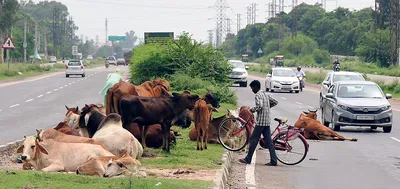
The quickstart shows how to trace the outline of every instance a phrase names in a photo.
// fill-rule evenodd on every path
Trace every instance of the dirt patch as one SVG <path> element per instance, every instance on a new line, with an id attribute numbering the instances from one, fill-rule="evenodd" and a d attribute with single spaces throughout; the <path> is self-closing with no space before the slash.
<path id="1" fill-rule="evenodd" d="M 145 172 L 150 176 L 154 176 L 160 178 L 174 178 L 181 179 L 196 180 L 213 181 L 218 170 L 200 170 L 180 169 L 144 169 Z"/>
<path id="2" fill-rule="evenodd" d="M 21 170 L 22 168 L 22 163 L 17 163 L 17 157 L 19 157 L 15 154 L 16 148 L 10 148 L 4 151 L 0 154 L 0 169 L 5 169 Z"/>

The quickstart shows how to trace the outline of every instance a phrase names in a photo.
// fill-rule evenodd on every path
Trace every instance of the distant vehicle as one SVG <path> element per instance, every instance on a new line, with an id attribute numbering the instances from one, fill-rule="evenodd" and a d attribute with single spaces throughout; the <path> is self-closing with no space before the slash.
<path id="1" fill-rule="evenodd" d="M 129 64 L 130 62 L 130 60 L 133 55 L 133 54 L 132 50 L 129 51 L 124 53 L 124 57 L 126 64 Z"/>
<path id="2" fill-rule="evenodd" d="M 80 60 L 69 60 L 69 61 L 66 66 L 66 77 L 69 77 L 71 75 L 82 75 L 80 76 L 85 77 L 85 69 L 82 61 Z"/>
<path id="3" fill-rule="evenodd" d="M 249 67 L 245 65 L 242 61 L 238 60 L 230 60 L 228 61 L 233 67 L 231 74 L 229 74 L 230 79 L 234 81 L 234 83 L 238 83 L 240 86 L 241 87 L 247 87 L 247 78 L 248 74 L 247 70 Z"/>
<path id="4" fill-rule="evenodd" d="M 278 55 L 274 57 L 274 61 L 275 67 L 284 67 L 284 56 L 282 55 Z"/>
<path id="5" fill-rule="evenodd" d="M 117 65 L 117 62 L 115 57 L 113 56 L 109 56 L 106 58 L 106 62 L 109 62 L 107 63 Z"/>
<path id="6" fill-rule="evenodd" d="M 361 74 L 357 72 L 337 72 L 332 71 L 328 72 L 323 82 L 322 83 L 320 93 L 320 108 L 321 106 L 329 87 L 335 82 L 340 81 L 365 81 L 365 79 L 362 74 Z"/>
<path id="7" fill-rule="evenodd" d="M 296 75 L 296 74 L 292 69 L 288 68 L 272 68 L 269 73 L 268 73 L 266 78 L 265 85 L 266 91 L 270 91 L 273 92 L 276 90 L 284 91 L 300 93 L 300 84 L 299 79 Z"/>
<path id="8" fill-rule="evenodd" d="M 392 98 L 391 94 L 384 95 L 383 91 L 376 83 L 368 81 L 338 81 L 331 85 L 321 107 L 322 111 L 322 121 L 325 126 L 331 125 L 334 131 L 339 131 L 341 126 L 368 126 L 375 130 L 378 127 L 382 127 L 385 133 L 390 133 L 392 128 L 392 122 L 393 118 L 391 105 L 388 100 Z"/>
<path id="9" fill-rule="evenodd" d="M 122 65 L 126 66 L 126 64 L 125 59 L 121 58 L 120 58 L 118 59 L 117 60 L 117 67 L 118 65 Z"/>
<path id="10" fill-rule="evenodd" d="M 52 63 L 57 63 L 57 59 L 56 56 L 50 56 L 50 58 L 49 62 Z"/>
<path id="11" fill-rule="evenodd" d="M 248 62 L 248 54 L 244 53 L 246 54 L 242 54 L 242 62 Z"/>
<path id="12" fill-rule="evenodd" d="M 92 55 L 88 55 L 87 58 L 87 60 L 93 60 L 93 56 Z"/>

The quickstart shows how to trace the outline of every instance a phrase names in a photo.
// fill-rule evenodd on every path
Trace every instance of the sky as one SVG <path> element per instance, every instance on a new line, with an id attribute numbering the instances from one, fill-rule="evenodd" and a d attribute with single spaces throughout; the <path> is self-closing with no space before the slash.
<path id="1" fill-rule="evenodd" d="M 108 35 L 125 35 L 125 32 L 133 30 L 139 38 L 144 38 L 144 32 L 174 32 L 175 36 L 180 34 L 183 31 L 189 32 L 195 40 L 208 41 L 208 35 L 207 30 L 215 30 L 216 24 L 215 20 L 217 13 L 214 7 L 217 0 L 118 0 L 56 0 L 66 5 L 70 13 L 79 29 L 77 32 L 78 36 L 83 35 L 95 40 L 97 34 L 101 43 L 106 40 L 105 23 L 106 17 L 108 21 Z M 237 27 L 236 14 L 241 13 L 241 28 L 244 28 L 246 24 L 246 7 L 252 3 L 256 3 L 257 12 L 256 23 L 265 22 L 267 14 L 267 4 L 272 0 L 225 0 L 229 7 L 225 11 L 227 16 L 232 20 L 231 25 L 231 30 L 236 33 Z M 338 6 L 358 10 L 367 7 L 374 7 L 374 0 L 327 0 L 327 10 L 330 11 L 334 9 Z M 313 4 L 321 2 L 320 0 L 298 0 L 298 4 L 304 2 L 308 4 Z M 290 6 L 293 0 L 286 0 L 285 5 Z M 292 7 L 287 7 L 284 11 L 289 12 Z M 34 0 L 34 2 L 39 2 L 39 0 Z"/>

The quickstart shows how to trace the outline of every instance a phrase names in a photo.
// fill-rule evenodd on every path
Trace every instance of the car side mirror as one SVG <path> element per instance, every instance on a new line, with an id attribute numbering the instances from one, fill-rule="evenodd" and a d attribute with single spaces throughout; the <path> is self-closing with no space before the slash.
<path id="1" fill-rule="evenodd" d="M 330 99 L 334 98 L 334 97 L 333 93 L 327 93 L 326 96 L 328 98 L 332 98 Z"/>
<path id="2" fill-rule="evenodd" d="M 267 77 L 271 77 L 271 74 L 267 74 Z"/>
<path id="3" fill-rule="evenodd" d="M 386 94 L 386 99 L 392 99 L 392 95 L 390 94 Z"/>
<path id="4" fill-rule="evenodd" d="M 329 82 L 327 81 L 323 81 L 322 84 L 325 85 L 329 86 Z"/>
<path id="5" fill-rule="evenodd" d="M 249 68 L 249 66 L 245 66 L 245 69 L 248 70 Z"/>

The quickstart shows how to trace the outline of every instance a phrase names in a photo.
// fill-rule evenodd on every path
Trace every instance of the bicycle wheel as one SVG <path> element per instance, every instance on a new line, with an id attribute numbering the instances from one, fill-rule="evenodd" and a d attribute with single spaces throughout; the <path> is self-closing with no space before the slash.
<path id="1" fill-rule="evenodd" d="M 245 125 L 245 123 L 244 123 L 237 118 L 226 118 L 221 122 L 219 126 L 218 137 L 219 141 L 225 149 L 232 151 L 237 151 L 241 150 L 245 147 L 248 142 L 249 137 L 249 133 L 248 129 Z"/>
<path id="2" fill-rule="evenodd" d="M 286 165 L 294 165 L 298 164 L 304 160 L 307 155 L 308 152 L 306 139 L 301 135 L 300 134 L 296 137 L 290 140 L 288 140 L 286 136 L 286 132 L 282 132 L 275 137 L 273 141 L 278 161 Z"/>

